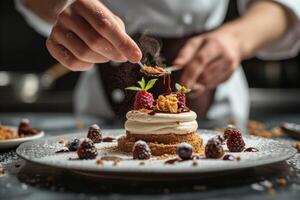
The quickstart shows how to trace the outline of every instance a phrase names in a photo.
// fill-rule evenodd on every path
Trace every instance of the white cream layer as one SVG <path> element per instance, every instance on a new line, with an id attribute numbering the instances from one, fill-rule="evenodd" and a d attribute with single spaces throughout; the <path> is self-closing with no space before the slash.
<path id="1" fill-rule="evenodd" d="M 191 111 L 182 113 L 175 114 L 163 113 L 156 113 L 153 115 L 149 115 L 148 113 L 137 111 L 129 111 L 126 115 L 127 120 L 125 124 L 125 129 L 130 132 L 137 134 L 166 134 L 171 133 L 180 134 L 184 134 L 196 131 L 198 127 L 197 121 L 196 120 L 197 116 L 195 112 Z"/>

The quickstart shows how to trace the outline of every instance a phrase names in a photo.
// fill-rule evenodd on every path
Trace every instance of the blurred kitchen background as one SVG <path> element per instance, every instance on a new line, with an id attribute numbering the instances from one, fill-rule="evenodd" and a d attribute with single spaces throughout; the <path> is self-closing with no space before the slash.
<path id="1" fill-rule="evenodd" d="M 27 25 L 25 21 L 15 9 L 12 0 L 4 0 L 0 2 L 0 67 L 0 113 L 15 112 L 72 112 L 72 93 L 80 73 L 75 72 L 69 73 L 56 62 L 49 54 L 45 46 L 45 38 L 40 35 Z M 272 61 L 263 61 L 255 58 L 243 62 L 243 64 L 251 91 L 251 115 L 279 113 L 300 113 L 300 54 L 296 58 L 274 62 Z M 226 20 L 230 20 L 237 16 L 237 12 L 233 3 L 227 15 Z"/>

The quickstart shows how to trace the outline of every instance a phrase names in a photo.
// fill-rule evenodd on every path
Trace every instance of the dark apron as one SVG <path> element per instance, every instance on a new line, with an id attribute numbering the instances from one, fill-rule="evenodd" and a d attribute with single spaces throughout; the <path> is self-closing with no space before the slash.
<path id="1" fill-rule="evenodd" d="M 103 85 L 106 95 L 107 100 L 110 104 L 112 110 L 114 111 L 115 115 L 124 120 L 126 112 L 132 109 L 132 107 L 134 100 L 135 92 L 131 91 L 125 90 L 126 87 L 131 86 L 137 86 L 137 81 L 141 79 L 141 75 L 139 71 L 140 67 L 136 64 L 128 63 L 123 63 L 119 66 L 115 66 L 110 63 L 99 64 L 98 69 L 99 75 Z M 176 57 L 179 51 L 185 43 L 191 36 L 187 36 L 180 38 L 158 38 L 161 42 L 162 46 L 161 51 L 161 55 L 164 59 L 163 63 L 169 66 L 173 63 L 172 62 Z M 202 95 L 194 99 L 190 99 L 187 95 L 187 104 L 189 108 L 197 113 L 199 119 L 204 119 L 211 104 L 213 100 L 214 94 L 214 90 L 206 92 Z M 166 93 L 167 89 L 167 85 L 163 85 L 163 77 L 161 77 L 156 83 L 154 87 L 149 91 L 154 94 L 154 98 L 157 98 L 159 94 Z M 125 96 L 124 100 L 120 102 L 115 101 L 112 97 L 112 93 L 115 89 L 119 89 L 124 90 Z M 172 73 L 172 82 L 171 84 L 173 91 L 175 90 L 174 86 L 176 82 L 179 83 L 180 78 L 182 71 L 177 71 Z"/>

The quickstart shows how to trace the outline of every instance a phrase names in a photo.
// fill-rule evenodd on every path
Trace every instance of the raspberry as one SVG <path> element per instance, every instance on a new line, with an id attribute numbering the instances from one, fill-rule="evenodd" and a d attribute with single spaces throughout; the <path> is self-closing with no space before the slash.
<path id="1" fill-rule="evenodd" d="M 245 147 L 245 143 L 240 132 L 241 131 L 236 130 L 232 130 L 227 139 L 227 146 L 230 152 L 241 152 L 243 151 Z"/>
<path id="2" fill-rule="evenodd" d="M 147 91 L 152 88 L 157 80 L 158 79 L 152 79 L 150 80 L 146 83 L 144 78 L 143 77 L 141 81 L 138 81 L 138 85 L 139 83 L 140 87 L 134 87 L 136 86 L 128 87 L 125 89 L 130 90 L 138 91 L 135 96 L 134 107 L 135 110 L 143 109 L 147 109 L 150 110 L 153 108 L 154 100 L 153 95 Z"/>
<path id="3" fill-rule="evenodd" d="M 134 143 L 136 144 L 134 144 L 132 154 L 133 152 L 133 159 L 144 160 L 150 159 L 151 155 L 151 151 L 149 147 L 146 142 L 145 142 L 141 140 L 138 141 Z"/>
<path id="4" fill-rule="evenodd" d="M 187 143 L 182 143 L 178 145 L 176 150 L 176 154 L 183 160 L 186 160 L 191 159 L 193 151 L 192 149 L 193 149 L 191 145 Z"/>
<path id="5" fill-rule="evenodd" d="M 180 108 L 184 108 L 186 105 L 186 98 L 185 94 L 190 92 L 192 90 L 190 89 L 185 87 L 177 83 L 176 82 L 175 87 L 177 91 L 175 94 L 178 100 L 178 107 Z"/>
<path id="6" fill-rule="evenodd" d="M 220 140 L 213 138 L 209 140 L 208 141 L 205 147 L 205 154 L 206 158 L 220 158 L 224 155 L 224 151 L 221 143 Z"/>
<path id="7" fill-rule="evenodd" d="M 178 100 L 178 107 L 180 108 L 184 108 L 186 104 L 186 97 L 184 93 L 176 92 L 175 94 Z"/>
<path id="8" fill-rule="evenodd" d="M 73 139 L 69 142 L 66 144 L 66 146 L 69 150 L 70 151 L 76 151 L 78 149 L 80 142 L 80 140 L 76 138 Z"/>
<path id="9" fill-rule="evenodd" d="M 100 143 L 102 140 L 102 135 L 100 127 L 96 124 L 94 124 L 90 126 L 88 130 L 87 138 L 91 139 L 94 143 Z"/>
<path id="10" fill-rule="evenodd" d="M 145 91 L 140 91 L 136 93 L 134 104 L 134 109 L 137 110 L 142 109 L 146 109 L 151 110 L 153 107 L 154 99 L 152 94 Z"/>
<path id="11" fill-rule="evenodd" d="M 229 124 L 224 131 L 224 135 L 225 141 L 233 131 L 240 131 L 233 125 Z"/>
<path id="12" fill-rule="evenodd" d="M 81 159 L 95 159 L 98 154 L 97 150 L 92 140 L 91 140 L 87 138 L 83 140 L 80 144 L 77 150 L 77 154 L 80 160 Z"/>

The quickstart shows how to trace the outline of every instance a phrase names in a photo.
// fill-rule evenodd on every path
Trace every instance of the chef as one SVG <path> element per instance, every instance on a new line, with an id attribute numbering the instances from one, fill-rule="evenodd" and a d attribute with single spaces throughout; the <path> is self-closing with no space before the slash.
<path id="1" fill-rule="evenodd" d="M 178 82 L 194 90 L 188 97 L 188 104 L 191 109 L 196 111 L 199 117 L 214 120 L 225 119 L 232 115 L 240 123 L 246 122 L 249 112 L 249 101 L 248 88 L 243 71 L 240 65 L 242 60 L 255 56 L 264 59 L 280 59 L 291 58 L 297 54 L 300 46 L 300 0 L 241 0 L 237 1 L 240 17 L 233 21 L 223 23 L 229 4 L 229 0 L 150 0 L 146 1 L 136 0 L 77 0 L 73 1 L 63 0 L 15 0 L 17 10 L 22 13 L 29 24 L 38 32 L 48 37 L 46 45 L 51 55 L 61 63 L 73 71 L 85 71 L 81 76 L 74 95 L 76 113 L 93 115 L 104 118 L 122 117 L 130 108 L 134 94 L 123 89 L 135 83 L 139 77 L 137 62 L 141 61 L 147 62 L 144 47 L 138 43 L 138 39 L 145 33 L 155 36 L 161 43 L 160 55 L 165 59 L 163 64 L 181 66 L 182 70 L 175 73 L 173 83 Z M 151 55 L 152 60 L 158 55 Z M 158 94 L 160 89 L 153 93 Z"/>

